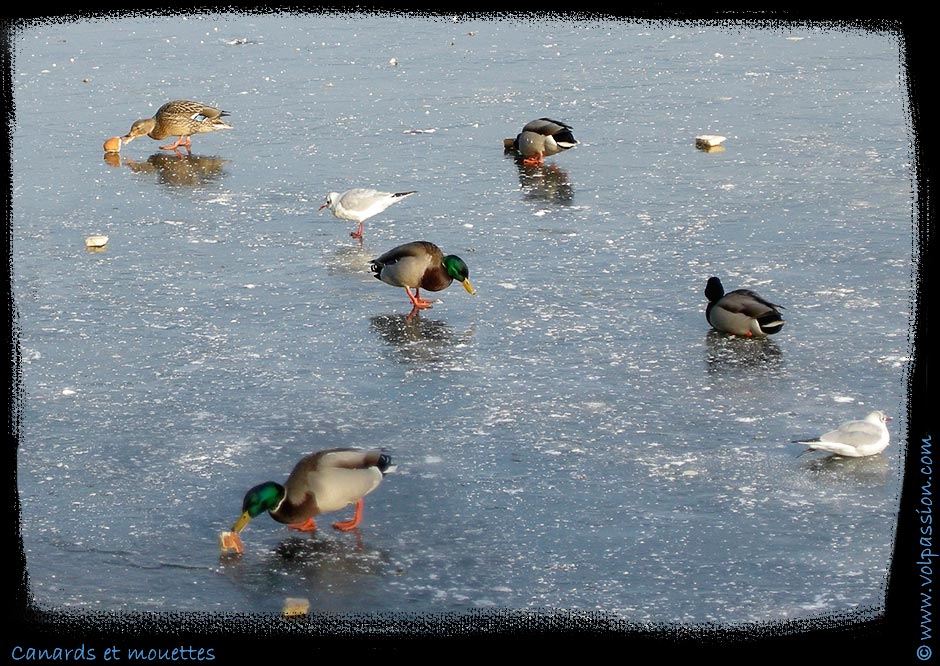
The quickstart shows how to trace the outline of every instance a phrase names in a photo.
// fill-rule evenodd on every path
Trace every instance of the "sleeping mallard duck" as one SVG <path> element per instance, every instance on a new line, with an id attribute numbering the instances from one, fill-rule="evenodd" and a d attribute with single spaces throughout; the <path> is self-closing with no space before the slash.
<path id="1" fill-rule="evenodd" d="M 523 158 L 523 164 L 542 164 L 544 156 L 551 156 L 573 147 L 578 143 L 571 132 L 572 127 L 565 123 L 547 118 L 542 118 L 528 122 L 514 139 L 504 139 L 504 147 L 508 150 L 516 150 Z"/>
<path id="2" fill-rule="evenodd" d="M 445 289 L 456 279 L 462 284 L 468 293 L 474 294 L 475 290 L 468 279 L 469 269 L 463 260 L 455 255 L 444 256 L 440 248 L 434 244 L 426 241 L 414 241 L 396 247 L 371 261 L 371 269 L 376 278 L 392 286 L 404 288 L 413 306 L 413 311 L 431 308 L 433 301 L 419 297 L 419 289 L 438 291 Z M 414 288 L 414 294 L 409 290 Z"/>
<path id="3" fill-rule="evenodd" d="M 740 289 L 725 293 L 721 281 L 716 277 L 709 277 L 704 294 L 709 302 L 706 308 L 706 318 L 710 325 L 718 330 L 736 335 L 748 337 L 772 335 L 780 331 L 785 323 L 778 309 L 786 309 L 766 300 L 751 290 Z"/>
<path id="4" fill-rule="evenodd" d="M 334 448 L 307 455 L 295 465 L 284 485 L 270 481 L 251 488 L 244 496 L 242 514 L 231 530 L 237 535 L 251 520 L 265 511 L 275 520 L 288 525 L 289 529 L 312 532 L 317 529 L 314 516 L 339 510 L 351 504 L 357 505 L 354 516 L 351 520 L 333 523 L 333 527 L 346 532 L 358 526 L 362 518 L 363 497 L 373 491 L 381 482 L 385 474 L 393 469 L 390 456 L 380 449 Z"/>
<path id="5" fill-rule="evenodd" d="M 172 144 L 160 146 L 161 149 L 178 151 L 178 148 L 183 147 L 190 153 L 191 135 L 234 128 L 220 118 L 229 115 L 228 112 L 190 100 L 175 100 L 166 103 L 157 110 L 153 117 L 134 122 L 128 134 L 120 138 L 124 146 L 137 137 L 146 135 L 155 140 L 160 140 L 175 136 L 179 138 Z"/>

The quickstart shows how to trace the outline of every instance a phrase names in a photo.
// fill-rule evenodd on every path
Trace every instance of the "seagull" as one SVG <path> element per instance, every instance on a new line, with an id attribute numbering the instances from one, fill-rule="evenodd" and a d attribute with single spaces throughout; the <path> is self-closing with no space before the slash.
<path id="1" fill-rule="evenodd" d="M 708 323 L 715 329 L 732 334 L 747 337 L 772 335 L 780 331 L 785 323 L 779 311 L 783 306 L 772 303 L 763 298 L 753 291 L 746 289 L 739 289 L 726 293 L 719 278 L 711 276 L 706 283 L 705 295 L 709 302 L 705 312 Z"/>
<path id="2" fill-rule="evenodd" d="M 351 237 L 362 239 L 363 235 L 363 221 L 383 211 L 390 206 L 415 193 L 415 191 L 393 193 L 380 191 L 369 188 L 353 188 L 341 193 L 331 191 L 327 196 L 325 202 L 317 209 L 329 208 L 335 217 L 344 220 L 359 222 L 357 231 L 349 233 Z"/>
<path id="3" fill-rule="evenodd" d="M 885 422 L 894 420 L 881 411 L 876 410 L 867 415 L 864 420 L 855 420 L 844 423 L 837 428 L 818 437 L 806 439 L 791 440 L 795 443 L 805 443 L 810 446 L 800 455 L 809 451 L 820 450 L 827 451 L 839 456 L 850 457 L 862 457 L 874 455 L 880 453 L 889 445 L 889 434 Z"/>

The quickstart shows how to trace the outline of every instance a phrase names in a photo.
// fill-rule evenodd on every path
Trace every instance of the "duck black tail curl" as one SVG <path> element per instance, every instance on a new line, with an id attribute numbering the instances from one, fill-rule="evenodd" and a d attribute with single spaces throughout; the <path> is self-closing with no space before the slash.
<path id="1" fill-rule="evenodd" d="M 778 313 L 770 313 L 758 318 L 758 322 L 762 331 L 767 335 L 775 334 L 781 330 L 785 323 Z"/>
<path id="2" fill-rule="evenodd" d="M 395 467 L 392 463 L 391 456 L 384 453 L 380 455 L 379 460 L 376 466 L 383 474 L 383 476 L 388 473 L 394 471 Z"/>

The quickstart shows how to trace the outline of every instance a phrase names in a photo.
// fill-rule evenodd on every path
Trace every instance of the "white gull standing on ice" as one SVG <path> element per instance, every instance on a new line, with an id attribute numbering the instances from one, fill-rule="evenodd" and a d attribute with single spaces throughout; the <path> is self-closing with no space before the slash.
<path id="1" fill-rule="evenodd" d="M 876 410 L 867 415 L 864 420 L 855 420 L 844 423 L 836 429 L 816 437 L 807 439 L 791 440 L 796 443 L 804 443 L 809 446 L 803 453 L 815 450 L 827 451 L 837 455 L 848 457 L 862 457 L 874 455 L 880 453 L 889 445 L 889 433 L 885 423 L 893 419 L 882 412 Z"/>
<path id="2" fill-rule="evenodd" d="M 361 239 L 363 235 L 363 221 L 383 211 L 390 206 L 415 193 L 415 191 L 411 191 L 394 193 L 379 191 L 375 189 L 356 187 L 341 193 L 331 192 L 327 195 L 325 203 L 320 206 L 318 210 L 328 207 L 336 218 L 360 223 L 356 232 L 351 232 L 350 236 Z"/>

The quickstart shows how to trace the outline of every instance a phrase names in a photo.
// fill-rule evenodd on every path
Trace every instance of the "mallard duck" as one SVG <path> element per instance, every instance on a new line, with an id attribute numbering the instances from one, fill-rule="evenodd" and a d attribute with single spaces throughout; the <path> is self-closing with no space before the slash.
<path id="1" fill-rule="evenodd" d="M 542 164 L 544 156 L 551 156 L 573 147 L 578 144 L 571 131 L 572 127 L 565 123 L 547 118 L 541 118 L 528 122 L 514 139 L 504 139 L 504 148 L 517 151 L 522 157 L 525 164 Z"/>
<path id="2" fill-rule="evenodd" d="M 889 445 L 889 433 L 885 422 L 894 420 L 881 411 L 876 410 L 870 413 L 862 420 L 855 420 L 844 423 L 836 429 L 814 438 L 791 440 L 795 443 L 804 443 L 810 445 L 803 453 L 816 450 L 826 451 L 843 457 L 862 457 L 874 455 L 883 451 Z"/>
<path id="3" fill-rule="evenodd" d="M 355 516 L 350 520 L 333 523 L 333 527 L 346 532 L 358 526 L 362 518 L 363 498 L 380 484 L 385 474 L 393 469 L 390 456 L 381 449 L 332 448 L 305 456 L 295 465 L 284 485 L 271 481 L 253 487 L 245 494 L 241 515 L 231 530 L 237 535 L 251 520 L 265 511 L 275 520 L 288 525 L 289 529 L 309 532 L 317 529 L 314 516 L 339 510 L 351 504 L 356 504 Z"/>
<path id="4" fill-rule="evenodd" d="M 709 302 L 705 312 L 706 318 L 710 325 L 720 331 L 746 337 L 771 335 L 779 332 L 785 323 L 778 309 L 786 309 L 764 299 L 753 291 L 745 289 L 740 289 L 725 293 L 720 279 L 716 277 L 709 277 L 704 293 Z"/>
<path id="5" fill-rule="evenodd" d="M 317 209 L 329 208 L 335 217 L 344 220 L 359 222 L 357 231 L 349 233 L 351 237 L 361 239 L 363 235 L 363 224 L 365 220 L 383 211 L 390 206 L 415 193 L 415 191 L 400 192 L 396 193 L 384 192 L 368 188 L 353 188 L 341 193 L 331 191 L 327 196 L 325 202 Z"/>
<path id="6" fill-rule="evenodd" d="M 234 128 L 220 118 L 229 115 L 228 112 L 190 100 L 175 100 L 166 103 L 157 110 L 153 117 L 134 122 L 128 134 L 120 138 L 125 145 L 140 136 L 146 135 L 157 141 L 177 135 L 177 140 L 172 144 L 160 146 L 161 149 L 178 151 L 178 147 L 184 147 L 190 153 L 191 135 Z"/>
<path id="7" fill-rule="evenodd" d="M 440 248 L 431 242 L 423 241 L 414 241 L 397 246 L 371 261 L 371 269 L 376 278 L 392 286 L 404 288 L 415 310 L 432 308 L 433 301 L 419 297 L 419 289 L 438 291 L 445 289 L 456 279 L 462 284 L 468 293 L 476 294 L 468 278 L 469 270 L 463 259 L 455 255 L 444 256 Z M 414 294 L 409 290 L 414 288 Z"/>

